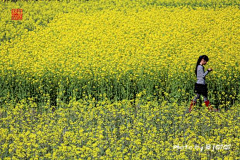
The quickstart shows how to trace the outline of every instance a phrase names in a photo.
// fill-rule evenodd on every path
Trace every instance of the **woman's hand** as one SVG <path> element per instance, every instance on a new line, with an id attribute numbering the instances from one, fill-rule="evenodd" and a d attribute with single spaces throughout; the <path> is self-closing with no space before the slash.
<path id="1" fill-rule="evenodd" d="M 208 71 L 212 71 L 212 68 L 209 68 Z"/>

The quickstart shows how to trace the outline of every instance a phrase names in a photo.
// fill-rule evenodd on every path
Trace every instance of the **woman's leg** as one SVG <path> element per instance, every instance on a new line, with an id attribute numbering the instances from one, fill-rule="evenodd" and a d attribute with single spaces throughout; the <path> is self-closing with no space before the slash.
<path id="1" fill-rule="evenodd" d="M 204 102 L 208 101 L 207 96 L 203 96 L 204 98 Z"/>
<path id="2" fill-rule="evenodd" d="M 201 95 L 197 93 L 197 94 L 193 100 L 191 102 L 189 110 L 189 113 L 192 111 L 193 107 L 196 103 L 197 100 L 200 96 Z"/>
<path id="3" fill-rule="evenodd" d="M 199 95 L 198 92 L 193 100 L 194 102 L 198 101 L 196 100 L 200 98 L 200 93 Z"/>

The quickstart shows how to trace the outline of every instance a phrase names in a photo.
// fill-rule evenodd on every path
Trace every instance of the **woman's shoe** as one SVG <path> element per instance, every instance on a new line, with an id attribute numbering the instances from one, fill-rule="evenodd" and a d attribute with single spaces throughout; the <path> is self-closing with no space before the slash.
<path id="1" fill-rule="evenodd" d="M 191 112 L 193 108 L 196 103 L 196 102 L 192 100 L 190 105 L 189 112 L 190 113 Z"/>
<path id="2" fill-rule="evenodd" d="M 210 104 L 209 100 L 208 100 L 206 101 L 205 102 L 206 107 L 207 106 L 209 111 L 213 111 L 213 109 Z"/>

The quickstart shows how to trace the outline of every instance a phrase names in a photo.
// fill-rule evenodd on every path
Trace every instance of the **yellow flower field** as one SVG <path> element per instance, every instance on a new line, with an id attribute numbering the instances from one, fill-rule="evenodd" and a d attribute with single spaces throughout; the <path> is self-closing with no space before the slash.
<path id="1" fill-rule="evenodd" d="M 61 2 L 55 1 L 31 1 L 5 2 L 1 0 L 0 4 L 1 14 L 0 25 L 1 29 L 0 38 L 0 131 L 0 159 L 133 159 L 240 159 L 239 119 L 240 77 L 240 38 L 240 22 L 239 1 L 195 0 L 150 0 L 121 1 L 115 0 L 65 1 Z M 208 112 L 202 99 L 190 114 L 185 112 L 194 96 L 193 90 L 196 79 L 194 71 L 199 55 L 206 55 L 210 58 L 204 69 L 213 68 L 213 72 L 209 73 L 206 78 L 209 90 L 208 97 L 213 107 L 220 108 L 221 112 Z M 11 20 L 11 8 L 23 8 L 23 21 Z"/>
<path id="2" fill-rule="evenodd" d="M 180 105 L 172 103 L 153 101 L 141 101 L 137 97 L 138 107 L 132 107 L 131 102 L 127 100 L 112 103 L 107 99 L 98 102 L 94 99 L 86 101 L 73 101 L 52 112 L 51 108 L 47 108 L 44 112 L 38 113 L 34 103 L 26 104 L 22 102 L 15 106 L 7 105 L 8 109 L 1 109 L 1 125 L 0 150 L 2 158 L 23 159 L 118 159 L 201 159 L 239 159 L 240 130 L 239 127 L 240 116 L 239 104 L 227 111 L 221 113 L 209 112 L 205 106 L 196 108 L 191 114 L 184 114 L 187 102 Z"/>

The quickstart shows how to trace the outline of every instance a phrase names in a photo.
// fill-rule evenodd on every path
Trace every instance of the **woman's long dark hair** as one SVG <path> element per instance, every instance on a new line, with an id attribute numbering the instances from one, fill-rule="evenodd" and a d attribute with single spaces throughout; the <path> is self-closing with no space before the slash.
<path id="1" fill-rule="evenodd" d="M 197 75 L 197 68 L 201 61 L 203 59 L 208 62 L 209 58 L 207 57 L 209 56 L 204 55 L 200 56 L 198 60 L 196 66 L 195 71 L 196 77 Z"/>

